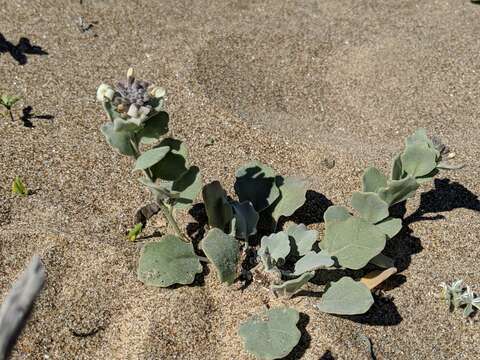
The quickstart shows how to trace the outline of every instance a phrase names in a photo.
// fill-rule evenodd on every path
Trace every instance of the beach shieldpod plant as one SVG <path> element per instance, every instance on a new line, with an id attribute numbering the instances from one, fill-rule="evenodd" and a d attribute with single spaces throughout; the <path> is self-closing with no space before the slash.
<path id="1" fill-rule="evenodd" d="M 363 269 L 368 263 L 388 270 L 381 272 L 376 270 L 365 277 L 363 282 L 357 282 L 352 279 L 345 277 L 336 282 L 331 283 L 317 308 L 325 312 L 347 315 L 359 314 L 367 311 L 373 302 L 367 285 L 376 286 L 378 282 L 395 273 L 394 261 L 383 254 L 387 239 L 394 237 L 402 229 L 402 220 L 389 215 L 390 207 L 413 196 L 421 183 L 430 180 L 442 169 L 451 169 L 459 167 L 444 162 L 442 158 L 447 152 L 447 148 L 437 139 L 430 139 L 422 128 L 406 139 L 405 149 L 394 158 L 390 175 L 386 176 L 379 170 L 373 167 L 367 168 L 362 177 L 362 191 L 353 193 L 351 204 L 357 213 L 353 216 L 346 207 L 338 206 L 330 206 L 324 214 L 325 226 L 325 236 L 319 247 L 337 261 L 339 267 L 355 270 Z"/>
<path id="2" fill-rule="evenodd" d="M 277 296 L 282 296 L 288 298 L 292 296 L 302 288 L 315 274 L 316 270 L 329 268 L 334 266 L 334 262 L 328 253 L 322 251 L 318 252 L 311 250 L 317 238 L 317 232 L 314 230 L 309 230 L 302 224 L 298 225 L 293 223 L 286 230 L 266 236 L 262 237 L 258 255 L 260 259 L 259 265 L 254 270 L 254 279 L 269 287 L 272 292 Z"/>
<path id="3" fill-rule="evenodd" d="M 296 310 L 283 307 L 266 310 L 259 314 L 254 315 L 241 325 L 239 329 L 239 335 L 243 338 L 245 349 L 259 359 L 269 360 L 282 358 L 288 355 L 298 343 L 301 337 L 301 333 L 296 325 L 300 319 L 299 314 Z"/>
<path id="4" fill-rule="evenodd" d="M 175 220 L 174 211 L 189 207 L 201 189 L 201 180 L 199 168 L 188 165 L 188 155 L 186 147 L 180 140 L 168 137 L 162 138 L 168 131 L 169 115 L 164 111 L 165 97 L 165 90 L 146 81 L 136 79 L 132 69 L 128 69 L 126 80 L 121 81 L 114 87 L 102 83 L 97 90 L 97 99 L 101 102 L 109 121 L 100 128 L 109 144 L 121 154 L 132 157 L 135 162 L 133 171 L 143 173 L 139 181 L 149 189 L 156 203 L 179 238 L 188 241 Z"/>

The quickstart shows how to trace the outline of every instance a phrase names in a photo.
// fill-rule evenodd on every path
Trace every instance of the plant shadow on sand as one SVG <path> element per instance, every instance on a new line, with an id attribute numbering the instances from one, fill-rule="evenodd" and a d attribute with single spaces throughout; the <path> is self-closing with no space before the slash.
<path id="1" fill-rule="evenodd" d="M 406 211 L 405 202 L 399 203 L 391 209 L 391 216 L 403 218 L 403 227 L 401 232 L 387 242 L 384 253 L 393 258 L 399 273 L 386 280 L 382 286 L 382 290 L 390 290 L 400 286 L 407 281 L 406 277 L 400 273 L 409 267 L 412 256 L 423 250 L 420 239 L 414 235 L 410 225 L 419 221 L 438 220 L 445 219 L 445 216 L 437 213 L 463 208 L 475 211 L 480 211 L 480 202 L 477 196 L 458 182 L 452 182 L 448 179 L 434 179 L 434 188 L 421 194 L 420 205 L 415 212 L 404 218 Z M 361 315 L 347 316 L 335 316 L 351 320 L 358 323 L 379 326 L 392 326 L 397 325 L 403 320 L 391 297 L 386 296 L 374 295 L 375 303 L 367 313 Z M 313 190 L 307 191 L 305 204 L 290 217 L 282 219 L 279 228 L 287 221 L 292 221 L 308 225 L 323 222 L 323 215 L 327 208 L 334 204 L 323 195 Z M 196 222 L 188 224 L 187 231 L 196 247 L 205 234 L 205 226 L 208 221 L 203 203 L 197 204 L 189 211 Z M 332 272 L 324 272 L 315 276 L 310 282 L 317 285 L 324 285 L 331 281 L 336 281 L 347 275 L 358 279 L 371 269 L 367 268 L 361 271 L 344 270 Z M 301 290 L 295 297 L 301 296 L 320 297 L 323 292 L 315 291 Z M 434 216 L 425 216 L 432 213 Z M 296 358 L 286 357 L 291 360 Z"/>
<path id="2" fill-rule="evenodd" d="M 311 337 L 306 330 L 306 327 L 311 319 L 307 314 L 301 313 L 299 314 L 300 318 L 297 326 L 302 334 L 298 343 L 286 357 L 282 358 L 282 360 L 297 360 L 302 358 L 306 351 L 310 346 L 311 341 Z"/>
<path id="3" fill-rule="evenodd" d="M 390 290 L 399 286 L 409 280 L 399 272 L 406 270 L 411 262 L 411 256 L 423 250 L 420 239 L 414 235 L 410 225 L 419 221 L 434 221 L 446 218 L 438 212 L 444 212 L 462 208 L 480 212 L 480 202 L 477 196 L 458 182 L 452 182 L 448 179 L 434 179 L 434 189 L 421 194 L 420 203 L 418 209 L 403 220 L 403 230 L 397 235 L 388 241 L 385 250 L 385 254 L 393 258 L 399 273 L 385 281 L 382 285 L 382 290 Z M 345 316 L 341 317 L 363 324 L 387 326 L 398 325 L 402 320 L 392 298 L 374 295 L 375 302 L 371 309 L 363 315 Z M 403 217 L 406 212 L 405 202 L 398 204 L 391 209 L 392 216 Z M 432 216 L 424 216 L 428 214 L 435 214 Z"/>
<path id="4" fill-rule="evenodd" d="M 17 61 L 19 65 L 25 65 L 28 59 L 26 55 L 48 55 L 48 52 L 44 51 L 40 46 L 32 45 L 29 39 L 21 36 L 17 45 L 15 45 L 6 39 L 2 33 L 0 33 L 0 55 L 3 53 L 8 53 Z"/>
<path id="5" fill-rule="evenodd" d="M 23 123 L 24 126 L 28 128 L 34 128 L 33 124 L 32 119 L 39 120 L 53 120 L 54 116 L 52 115 L 38 115 L 34 113 L 32 113 L 33 109 L 31 106 L 28 106 L 22 109 L 22 115 L 20 118 Z"/>

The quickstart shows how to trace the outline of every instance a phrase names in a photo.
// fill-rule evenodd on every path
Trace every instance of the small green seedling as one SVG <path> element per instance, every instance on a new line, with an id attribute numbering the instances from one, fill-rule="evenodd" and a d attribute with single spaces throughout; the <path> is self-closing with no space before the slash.
<path id="1" fill-rule="evenodd" d="M 143 224 L 141 223 L 137 223 L 133 228 L 129 229 L 127 237 L 129 241 L 136 241 L 141 232 L 143 228 Z"/>
<path id="2" fill-rule="evenodd" d="M 453 311 L 463 307 L 463 316 L 466 318 L 470 316 L 474 311 L 474 307 L 478 310 L 480 310 L 480 296 L 475 295 L 469 286 L 463 287 L 463 280 L 457 280 L 450 285 L 443 283 L 440 285 L 442 288 L 441 298 L 445 301 L 448 306 L 450 311 L 453 312 Z"/>
<path id="3" fill-rule="evenodd" d="M 0 105 L 3 105 L 7 110 L 9 114 L 12 121 L 14 121 L 13 113 L 12 112 L 12 107 L 22 98 L 18 96 L 14 96 L 6 95 L 5 94 L 0 97 Z"/>
<path id="4" fill-rule="evenodd" d="M 19 176 L 16 176 L 12 183 L 12 193 L 16 194 L 20 196 L 25 196 L 29 195 L 29 191 L 26 186 L 23 182 Z"/>

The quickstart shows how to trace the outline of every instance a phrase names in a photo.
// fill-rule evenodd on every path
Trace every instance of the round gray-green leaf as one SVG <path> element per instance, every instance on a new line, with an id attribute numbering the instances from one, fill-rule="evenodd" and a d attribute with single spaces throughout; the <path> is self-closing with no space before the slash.
<path id="1" fill-rule="evenodd" d="M 291 224 L 287 229 L 287 234 L 294 239 L 294 244 L 295 242 L 297 252 L 300 257 L 306 254 L 311 250 L 313 245 L 317 241 L 318 232 L 315 230 L 310 230 L 303 224 Z"/>
<path id="2" fill-rule="evenodd" d="M 387 235 L 389 238 L 393 238 L 402 228 L 402 220 L 399 218 L 395 218 L 389 217 L 380 223 L 376 224 L 377 228 Z"/>
<path id="3" fill-rule="evenodd" d="M 214 181 L 205 185 L 202 190 L 202 195 L 204 202 L 208 220 L 208 224 L 212 227 L 215 227 L 225 231 L 227 226 L 231 221 L 233 217 L 233 213 L 232 206 L 228 202 L 227 196 L 226 192 L 218 181 Z"/>
<path id="4" fill-rule="evenodd" d="M 327 268 L 333 266 L 334 262 L 330 256 L 326 252 L 320 251 L 321 252 L 310 251 L 304 256 L 296 262 L 295 266 L 294 275 L 299 275 L 308 272 L 317 270 L 323 268 Z"/>
<path id="5" fill-rule="evenodd" d="M 253 161 L 241 167 L 237 172 L 234 187 L 240 201 L 240 202 L 249 201 L 254 205 L 255 209 L 259 212 L 265 209 L 274 203 L 280 195 L 280 191 L 275 183 L 275 177 L 276 175 L 273 169 L 257 161 Z"/>
<path id="6" fill-rule="evenodd" d="M 159 137 L 167 133 L 168 131 L 168 127 L 169 117 L 168 113 L 164 112 L 159 112 L 159 113 L 149 118 L 145 123 L 143 129 L 138 132 L 138 138 L 140 138 L 140 142 L 144 144 L 149 144 L 153 143 L 159 139 Z"/>
<path id="7" fill-rule="evenodd" d="M 309 272 L 303 273 L 300 277 L 286 281 L 281 284 L 271 284 L 271 290 L 278 296 L 283 296 L 289 298 L 302 288 L 307 282 L 315 276 L 315 272 Z"/>
<path id="8" fill-rule="evenodd" d="M 200 171 L 198 167 L 192 165 L 189 169 L 180 179 L 172 183 L 169 189 L 172 193 L 176 194 L 173 203 L 173 207 L 177 209 L 185 209 L 190 207 L 193 203 L 200 191 L 202 186 L 202 181 Z"/>
<path id="9" fill-rule="evenodd" d="M 104 135 L 107 141 L 113 148 L 117 149 L 120 154 L 131 156 L 135 156 L 136 152 L 132 146 L 131 142 L 133 138 L 133 134 L 131 132 L 123 131 L 115 131 L 113 123 L 108 123 L 101 126 L 101 131 Z"/>
<path id="10" fill-rule="evenodd" d="M 390 177 L 390 180 L 399 180 L 403 177 L 404 173 L 402 166 L 401 158 L 401 154 L 397 154 L 394 158 L 392 162 Z M 378 188 L 377 191 L 375 192 L 378 192 Z"/>
<path id="11" fill-rule="evenodd" d="M 389 207 L 387 203 L 381 199 L 377 193 L 369 192 L 354 192 L 352 196 L 352 207 L 356 209 L 359 213 L 362 218 L 371 223 L 376 223 L 388 217 L 389 213 L 388 209 Z"/>
<path id="12" fill-rule="evenodd" d="M 254 235 L 257 231 L 256 227 L 259 219 L 259 214 L 258 214 L 250 201 L 246 201 L 241 203 L 235 202 L 233 203 L 234 215 L 236 220 L 235 225 L 236 237 L 242 239 L 246 240 L 250 236 Z"/>
<path id="13" fill-rule="evenodd" d="M 166 138 L 159 143 L 159 147 L 168 146 L 170 150 L 161 160 L 150 168 L 151 171 L 155 179 L 160 179 L 166 181 L 175 181 L 188 171 L 187 164 L 187 159 L 188 153 L 185 144 L 179 140 L 171 138 Z"/>
<path id="14" fill-rule="evenodd" d="M 173 235 L 165 235 L 160 241 L 156 242 L 147 243 L 142 250 L 137 270 L 138 279 L 145 284 L 150 286 L 167 287 L 176 284 L 191 284 L 194 280 L 196 274 L 202 272 L 202 267 L 191 243 L 187 243 Z"/>
<path id="15" fill-rule="evenodd" d="M 301 333 L 296 325 L 299 320 L 299 314 L 295 309 L 283 308 L 270 309 L 258 314 L 254 315 L 239 327 L 239 334 L 243 339 L 245 348 L 248 352 L 260 359 L 270 360 L 283 358 L 289 354 L 298 343 L 301 337 Z"/>
<path id="16" fill-rule="evenodd" d="M 363 192 L 377 192 L 379 188 L 387 186 L 387 179 L 385 175 L 381 171 L 374 167 L 370 167 L 365 170 L 362 178 L 362 182 Z"/>
<path id="17" fill-rule="evenodd" d="M 425 144 L 420 144 L 412 144 L 407 146 L 405 150 L 401 156 L 402 166 L 403 170 L 408 174 L 414 177 L 420 177 L 428 174 L 436 168 L 436 155 L 435 151 L 431 149 Z"/>
<path id="18" fill-rule="evenodd" d="M 149 168 L 157 163 L 165 157 L 165 156 L 171 149 L 167 146 L 163 146 L 161 147 L 153 148 L 143 153 L 136 161 L 135 165 L 134 170 L 143 170 Z"/>
<path id="19" fill-rule="evenodd" d="M 326 251 L 332 257 L 336 257 L 340 265 L 347 268 L 355 270 L 363 268 L 371 259 L 377 255 L 384 249 L 386 241 L 386 235 L 381 232 L 375 225 L 371 224 L 360 218 L 355 217 L 351 217 L 344 221 L 330 223 L 326 228 L 324 238 L 320 245 L 321 249 Z"/>
<path id="20" fill-rule="evenodd" d="M 416 190 L 418 189 L 419 185 L 416 179 L 410 175 L 400 180 L 392 180 L 388 181 L 387 187 L 379 189 L 378 193 L 381 199 L 385 201 L 390 206 L 405 200 L 413 196 L 414 196 Z"/>
<path id="21" fill-rule="evenodd" d="M 328 207 L 324 214 L 324 220 L 327 226 L 332 223 L 344 221 L 348 219 L 352 216 L 346 208 L 342 206 L 337 206 L 336 205 Z"/>
<path id="22" fill-rule="evenodd" d="M 267 248 L 270 254 L 271 258 L 277 261 L 281 259 L 285 260 L 290 252 L 290 245 L 289 238 L 286 232 L 282 232 L 272 234 L 267 237 L 267 236 L 262 237 L 261 241 L 261 245 L 257 255 L 263 256 Z"/>
<path id="23" fill-rule="evenodd" d="M 273 209 L 272 216 L 275 221 L 278 221 L 281 216 L 290 216 L 305 203 L 306 197 L 306 183 L 304 181 L 290 177 L 284 178 L 277 175 L 276 183 L 280 191 L 280 196 L 274 204 Z"/>
<path id="24" fill-rule="evenodd" d="M 208 259 L 212 262 L 216 269 L 221 282 L 225 282 L 229 284 L 233 283 L 236 277 L 236 270 L 239 257 L 239 243 L 234 237 L 226 234 L 221 230 L 217 228 L 212 228 L 201 242 L 201 247 Z"/>
<path id="25" fill-rule="evenodd" d="M 355 281 L 349 277 L 343 277 L 336 282 L 332 282 L 327 290 L 322 297 L 321 302 L 315 306 L 320 310 L 320 311 L 333 314 L 344 315 L 351 315 L 362 314 L 368 311 L 374 302 L 373 296 L 367 286 L 360 282 Z"/>

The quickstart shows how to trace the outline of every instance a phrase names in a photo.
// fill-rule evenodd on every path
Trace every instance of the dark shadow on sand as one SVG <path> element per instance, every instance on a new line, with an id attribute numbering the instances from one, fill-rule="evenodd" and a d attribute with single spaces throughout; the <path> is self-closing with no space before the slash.
<path id="1" fill-rule="evenodd" d="M 17 45 L 15 45 L 11 42 L 6 39 L 2 33 L 0 33 L 0 54 L 4 53 L 8 53 L 16 60 L 19 65 L 25 65 L 28 60 L 27 55 L 47 55 L 49 54 L 39 46 L 31 44 L 30 40 L 28 38 L 22 37 L 19 40 Z"/>

